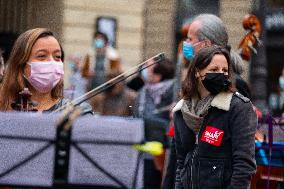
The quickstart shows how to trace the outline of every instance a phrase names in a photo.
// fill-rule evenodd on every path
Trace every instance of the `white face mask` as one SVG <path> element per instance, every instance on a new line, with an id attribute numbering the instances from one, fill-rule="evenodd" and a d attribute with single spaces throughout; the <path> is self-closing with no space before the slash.
<path id="1" fill-rule="evenodd" d="M 32 86 L 38 91 L 42 93 L 46 93 L 51 91 L 58 83 L 63 77 L 64 73 L 63 64 L 62 62 L 50 61 L 46 62 L 34 62 L 28 63 L 31 67 L 31 72 L 30 77 L 26 78 Z"/>

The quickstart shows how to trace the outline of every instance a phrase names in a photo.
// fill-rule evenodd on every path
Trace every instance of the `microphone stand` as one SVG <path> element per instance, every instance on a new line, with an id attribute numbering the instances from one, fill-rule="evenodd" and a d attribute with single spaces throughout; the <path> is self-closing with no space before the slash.
<path id="1" fill-rule="evenodd" d="M 54 178 L 53 187 L 56 188 L 63 188 L 61 187 L 67 184 L 68 184 L 68 180 L 70 149 L 71 144 L 72 126 L 73 122 L 79 117 L 81 113 L 81 109 L 79 107 L 75 107 L 75 108 L 69 106 L 63 113 L 56 126 L 56 131 L 55 152 L 55 160 L 54 165 L 53 180 Z"/>

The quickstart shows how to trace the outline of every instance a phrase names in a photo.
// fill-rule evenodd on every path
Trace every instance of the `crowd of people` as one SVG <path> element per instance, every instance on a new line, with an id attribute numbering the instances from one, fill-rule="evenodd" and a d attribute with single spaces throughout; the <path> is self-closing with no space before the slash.
<path id="1" fill-rule="evenodd" d="M 188 27 L 186 39 L 181 42 L 181 51 L 182 63 L 178 64 L 171 60 L 166 59 L 137 73 L 136 77 L 121 82 L 108 88 L 103 92 L 80 105 L 84 114 L 108 115 L 117 116 L 129 116 L 143 119 L 145 124 L 145 141 L 160 141 L 168 152 L 160 159 L 151 155 L 146 155 L 144 163 L 144 188 L 149 189 L 153 188 L 176 189 L 188 188 L 192 189 L 249 188 L 251 179 L 256 170 L 255 155 L 255 137 L 257 122 L 257 117 L 252 102 L 249 87 L 241 76 L 243 70 L 241 57 L 229 47 L 227 29 L 220 18 L 211 14 L 202 14 L 195 17 Z M 1 77 L 0 100 L 0 110 L 6 112 L 18 109 L 19 95 L 26 87 L 31 92 L 32 111 L 50 112 L 55 111 L 71 100 L 80 96 L 113 78 L 122 74 L 122 65 L 118 51 L 109 45 L 107 36 L 103 33 L 98 31 L 94 34 L 92 48 L 84 55 L 76 55 L 69 57 L 66 62 L 70 68 L 70 86 L 68 95 L 64 96 L 64 51 L 56 36 L 51 30 L 44 28 L 35 28 L 22 33 L 15 42 L 9 58 L 2 70 L 3 60 L 0 59 L 1 64 L 0 73 Z M 172 124 L 173 133 L 172 138 L 166 135 Z M 283 75 L 279 80 L 281 87 L 284 82 Z"/>

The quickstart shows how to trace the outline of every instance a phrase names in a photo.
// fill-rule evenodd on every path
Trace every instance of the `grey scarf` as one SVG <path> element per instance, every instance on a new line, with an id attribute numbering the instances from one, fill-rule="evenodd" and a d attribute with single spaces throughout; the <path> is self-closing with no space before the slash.
<path id="1" fill-rule="evenodd" d="M 200 128 L 204 118 L 207 113 L 207 112 L 214 97 L 210 95 L 202 99 L 194 98 L 188 99 L 190 100 L 185 100 L 181 108 L 181 113 L 182 111 L 183 118 L 187 126 L 191 129 L 197 134 Z"/>
<path id="2" fill-rule="evenodd" d="M 141 89 L 139 97 L 138 114 L 141 117 L 143 117 L 145 109 L 146 101 L 147 101 L 146 96 L 146 92 L 153 100 L 154 103 L 155 109 L 157 105 L 161 103 L 162 96 L 167 92 L 174 83 L 174 80 L 172 79 L 168 80 L 165 80 L 161 82 L 153 84 L 147 84 Z"/>

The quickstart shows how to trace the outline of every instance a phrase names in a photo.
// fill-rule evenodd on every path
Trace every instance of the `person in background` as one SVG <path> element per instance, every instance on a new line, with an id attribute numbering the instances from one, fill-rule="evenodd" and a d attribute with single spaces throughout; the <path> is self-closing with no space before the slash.
<path id="1" fill-rule="evenodd" d="M 244 71 L 244 67 L 243 62 L 241 56 L 237 53 L 231 50 L 230 54 L 231 58 L 232 70 L 234 74 L 235 78 L 235 84 L 238 91 L 239 92 L 244 96 L 250 99 L 251 98 L 251 94 L 250 89 L 247 83 L 241 76 L 242 75 Z"/>
<path id="2" fill-rule="evenodd" d="M 152 116 L 154 112 L 158 111 L 157 115 L 165 119 L 169 119 L 169 109 L 166 109 L 166 111 L 160 111 L 159 113 L 158 109 L 168 107 L 170 101 L 171 103 L 172 99 L 168 98 L 171 97 L 173 93 L 172 88 L 171 88 L 173 84 L 174 80 L 173 80 L 175 72 L 174 63 L 168 59 L 165 60 L 147 68 L 143 70 L 141 74 L 143 78 L 146 83 L 141 90 L 140 90 L 136 100 L 135 113 L 136 117 L 147 117 Z M 162 98 L 166 96 L 166 101 Z"/>
<path id="3" fill-rule="evenodd" d="M 174 88 L 173 90 L 175 91 L 173 95 L 173 107 L 180 99 L 181 83 L 185 78 L 186 74 L 190 61 L 185 58 L 183 54 L 183 43 L 187 38 L 187 36 L 190 25 L 189 23 L 185 23 L 182 27 L 179 33 L 180 39 L 178 39 L 177 57 L 175 69 L 175 77 Z M 173 116 L 171 112 L 170 117 L 170 126 L 167 135 L 169 139 L 169 146 L 167 146 L 165 153 L 165 160 L 164 164 L 162 180 L 162 188 L 165 189 L 170 189 L 174 188 L 174 182 L 176 166 L 176 162 L 174 142 L 174 131 Z"/>
<path id="4" fill-rule="evenodd" d="M 134 108 L 134 116 L 136 117 L 143 118 L 145 123 L 145 133 L 146 141 L 157 141 L 162 142 L 164 146 L 167 145 L 168 142 L 166 138 L 166 131 L 168 128 L 170 119 L 169 114 L 171 105 L 173 101 L 173 90 L 174 82 L 175 66 L 173 62 L 168 59 L 142 70 L 142 75 L 146 84 L 139 91 Z M 161 166 L 160 160 L 156 158 L 149 155 L 145 160 L 144 183 L 144 187 L 149 189 L 153 188 L 160 188 L 162 171 L 163 166 Z"/>
<path id="5" fill-rule="evenodd" d="M 284 66 L 281 71 L 281 75 L 280 75 L 278 80 L 279 84 L 279 85 L 282 91 L 283 90 L 284 92 Z"/>
<path id="6" fill-rule="evenodd" d="M 126 83 L 127 87 L 137 92 L 143 87 L 145 83 L 141 72 L 139 72 L 136 76 L 132 77 L 127 83 L 127 85 Z"/>
<path id="7" fill-rule="evenodd" d="M 268 100 L 270 109 L 271 109 L 272 115 L 276 117 L 282 117 L 280 122 L 284 122 L 284 113 L 282 116 L 282 114 L 284 111 L 284 66 L 281 70 L 280 77 L 279 75 L 277 83 L 273 83 L 271 84 L 271 88 L 269 98 Z"/>
<path id="8" fill-rule="evenodd" d="M 221 19 L 214 15 L 210 14 L 201 14 L 194 18 L 192 22 L 189 27 L 187 37 L 183 44 L 183 54 L 186 59 L 190 61 L 194 58 L 194 57 L 202 48 L 207 47 L 214 44 L 217 45 L 228 48 L 228 37 L 227 30 L 224 24 Z"/>
<path id="9" fill-rule="evenodd" d="M 281 111 L 283 119 L 284 119 L 284 114 L 283 116 L 284 110 L 284 66 L 281 71 L 281 75 L 279 77 L 278 82 L 279 80 L 280 95 L 280 101 L 279 103 L 281 107 Z"/>
<path id="10" fill-rule="evenodd" d="M 91 80 L 90 89 L 92 89 L 102 84 L 106 81 L 106 73 L 110 72 L 111 70 L 115 70 L 120 71 L 121 69 L 121 63 L 119 55 L 117 51 L 117 50 L 110 46 L 108 42 L 108 38 L 106 34 L 98 31 L 96 32 L 95 32 L 93 41 L 92 48 L 88 53 L 85 58 L 86 60 L 87 56 L 90 60 L 91 66 L 92 67 L 94 71 L 94 75 Z"/>
<path id="11" fill-rule="evenodd" d="M 183 54 L 183 47 L 184 41 L 188 40 L 187 39 L 188 33 L 190 26 L 190 24 L 189 23 L 185 23 L 182 27 L 180 32 L 181 34 L 181 40 L 179 41 L 178 48 L 177 58 L 176 69 L 176 89 L 174 90 L 179 91 L 180 91 L 182 82 L 185 78 L 190 61 L 191 60 L 186 59 Z M 177 100 L 177 95 L 175 100 Z"/>
<path id="12" fill-rule="evenodd" d="M 82 60 L 82 57 L 78 55 L 74 55 L 69 58 L 70 59 L 70 63 L 69 64 L 71 68 L 71 75 L 69 79 L 70 85 L 70 89 L 66 91 L 70 91 L 70 99 L 73 99 L 79 97 L 83 95 L 88 91 L 91 77 L 93 76 L 93 72 L 90 66 L 90 60 L 89 56 L 85 56 L 84 60 Z"/>
<path id="13" fill-rule="evenodd" d="M 218 17 L 212 14 L 201 14 L 196 16 L 193 20 L 188 26 L 187 39 L 183 43 L 182 51 L 184 57 L 189 63 L 188 65 L 190 66 L 193 59 L 199 52 L 201 49 L 215 44 L 229 49 L 228 40 L 228 34 L 225 25 L 222 20 Z M 175 145 L 175 138 L 173 138 L 171 145 L 171 149 L 168 162 L 172 164 L 168 164 L 163 184 L 163 189 L 174 189 L 175 171 L 175 166 L 172 162 L 176 162 Z M 182 76 L 186 76 L 186 74 L 182 74 Z M 175 91 L 176 94 L 179 91 Z M 186 72 L 188 68 L 184 71 Z"/>
<path id="14" fill-rule="evenodd" d="M 90 99 L 90 103 L 92 106 L 95 112 L 101 115 L 105 115 L 124 116 L 133 116 L 133 112 L 132 111 L 134 104 L 135 99 L 137 94 L 133 91 L 132 90 L 127 88 L 125 84 L 125 81 L 121 81 L 105 90 L 104 93 L 98 95 Z M 121 72 L 119 71 L 112 71 L 107 74 L 107 80 L 109 80 L 121 74 Z"/>
<path id="15" fill-rule="evenodd" d="M 242 59 L 240 55 L 234 51 L 231 50 L 230 54 L 231 58 L 231 60 L 232 70 L 234 74 L 233 76 L 235 84 L 235 86 L 238 92 L 242 94 L 244 96 L 250 99 L 251 99 L 251 92 L 249 87 L 247 83 L 241 76 L 243 74 L 244 70 L 243 60 Z M 263 114 L 260 109 L 253 105 L 253 107 L 256 113 L 258 120 L 261 121 L 263 117 Z M 264 139 L 264 135 L 258 130 L 257 129 L 255 136 L 256 139 L 259 140 L 263 141 Z"/>
<path id="16" fill-rule="evenodd" d="M 234 92 L 234 88 L 232 84 L 231 58 L 229 53 L 226 49 L 219 46 L 214 45 L 209 47 L 201 49 L 194 58 L 182 87 L 182 98 L 173 109 L 174 113 L 175 136 L 177 159 L 177 165 L 175 187 L 176 189 L 185 188 L 208 188 L 212 189 L 227 188 L 247 189 L 250 185 L 251 176 L 255 173 L 256 168 L 255 159 L 255 140 L 254 136 L 256 131 L 257 119 L 251 101 L 239 93 Z"/>
<path id="17" fill-rule="evenodd" d="M 13 48 L 7 63 L 7 67 L 0 90 L 0 111 L 13 111 L 12 103 L 18 99 L 19 94 L 24 88 L 28 88 L 31 93 L 32 93 L 31 100 L 36 102 L 35 109 L 42 112 L 53 111 L 57 109 L 66 103 L 66 101 L 63 97 L 63 78 L 64 72 L 63 67 L 64 57 L 64 53 L 62 48 L 58 41 L 50 30 L 46 28 L 34 28 L 36 29 L 31 29 L 21 34 L 16 41 Z M 87 104 L 82 104 L 83 114 L 92 112 L 91 107 Z"/>

